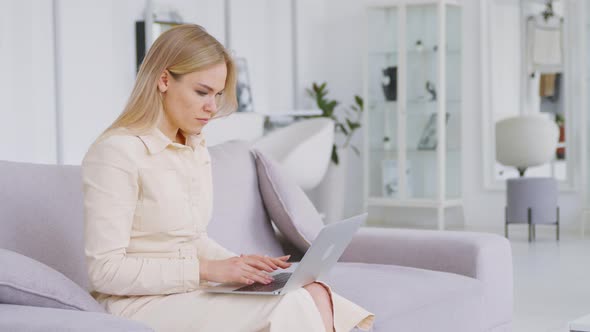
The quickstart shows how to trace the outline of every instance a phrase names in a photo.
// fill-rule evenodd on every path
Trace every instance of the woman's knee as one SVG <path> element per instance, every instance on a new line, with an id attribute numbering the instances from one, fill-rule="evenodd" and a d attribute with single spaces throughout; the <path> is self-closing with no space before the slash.
<path id="1" fill-rule="evenodd" d="M 318 283 L 311 283 L 304 287 L 310 294 L 318 306 L 324 307 L 326 309 L 331 311 L 331 301 L 329 292 L 327 291 L 325 287 Z"/>

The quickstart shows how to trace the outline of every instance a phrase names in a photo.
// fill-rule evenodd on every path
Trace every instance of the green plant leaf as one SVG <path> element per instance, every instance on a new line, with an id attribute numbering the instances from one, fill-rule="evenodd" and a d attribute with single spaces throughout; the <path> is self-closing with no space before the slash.
<path id="1" fill-rule="evenodd" d="M 337 123 L 336 126 L 337 129 L 341 129 L 339 130 L 344 133 L 347 137 L 349 134 L 349 133 L 345 126 L 341 123 Z"/>
<path id="2" fill-rule="evenodd" d="M 355 95 L 355 101 L 356 103 L 359 107 L 361 111 L 364 109 L 364 102 L 362 98 L 363 97 L 361 97 L 357 95 Z"/>
<path id="3" fill-rule="evenodd" d="M 352 145 L 350 145 L 351 149 L 355 152 L 357 156 L 360 156 L 360 152 L 358 148 L 356 146 Z"/>
<path id="4" fill-rule="evenodd" d="M 346 121 L 351 131 L 353 131 L 357 129 L 361 126 L 359 122 L 353 122 L 348 119 L 346 119 Z"/>
<path id="5" fill-rule="evenodd" d="M 333 164 L 338 165 L 339 163 L 339 159 L 337 151 L 337 148 L 335 144 L 333 144 L 333 146 L 331 156 L 331 160 L 335 163 Z"/>

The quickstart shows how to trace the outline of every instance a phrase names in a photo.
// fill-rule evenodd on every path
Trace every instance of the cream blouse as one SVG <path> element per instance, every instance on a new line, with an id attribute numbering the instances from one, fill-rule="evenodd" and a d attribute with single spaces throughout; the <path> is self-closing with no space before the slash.
<path id="1" fill-rule="evenodd" d="M 165 294 L 193 291 L 199 287 L 199 259 L 225 259 L 236 255 L 223 247 L 207 236 L 206 229 L 212 213 L 212 182 L 210 157 L 202 135 L 185 135 L 187 145 L 174 143 L 157 128 L 145 136 L 135 136 L 125 129 L 118 129 L 110 135 L 94 143 L 89 149 L 82 163 L 82 170 L 85 212 L 85 249 L 91 285 L 98 293 L 118 295 L 142 295 Z"/>

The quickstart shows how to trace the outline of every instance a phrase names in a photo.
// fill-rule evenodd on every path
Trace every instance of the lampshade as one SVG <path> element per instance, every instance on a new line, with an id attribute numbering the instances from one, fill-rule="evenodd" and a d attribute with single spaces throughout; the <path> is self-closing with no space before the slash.
<path id="1" fill-rule="evenodd" d="M 559 138 L 559 129 L 555 122 L 544 117 L 540 116 L 519 116 L 504 119 L 496 123 L 496 157 L 497 161 L 506 166 L 512 166 L 523 169 L 544 164 L 548 162 L 554 158 Z"/>

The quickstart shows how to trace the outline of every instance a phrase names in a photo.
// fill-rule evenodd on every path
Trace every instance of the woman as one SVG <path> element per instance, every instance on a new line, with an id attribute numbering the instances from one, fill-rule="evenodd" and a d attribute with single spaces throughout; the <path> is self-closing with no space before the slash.
<path id="1" fill-rule="evenodd" d="M 183 25 L 164 32 L 153 44 L 140 68 L 134 88 L 124 111 L 90 148 L 83 161 L 83 173 L 86 232 L 85 253 L 87 257 L 90 281 L 95 290 L 92 295 L 111 313 L 140 321 L 160 331 L 345 331 L 357 326 L 367 328 L 372 325 L 373 315 L 331 291 L 326 284 L 313 283 L 283 296 L 266 296 L 204 293 L 198 289 L 203 282 L 270 283 L 272 279 L 267 272 L 289 267 L 288 257 L 269 257 L 257 255 L 236 255 L 206 236 L 206 229 L 212 211 L 212 191 L 210 159 L 201 130 L 212 118 L 229 114 L 236 108 L 236 68 L 225 47 L 197 25 Z"/>

